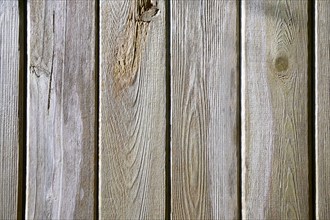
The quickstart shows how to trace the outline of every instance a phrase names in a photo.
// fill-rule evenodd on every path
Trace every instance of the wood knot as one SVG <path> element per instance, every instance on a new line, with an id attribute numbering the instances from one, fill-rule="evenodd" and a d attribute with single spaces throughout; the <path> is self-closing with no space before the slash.
<path id="1" fill-rule="evenodd" d="M 39 78 L 43 75 L 47 77 L 49 77 L 51 74 L 51 72 L 47 70 L 48 69 L 42 67 L 38 65 L 30 65 L 30 73 L 35 75 L 38 79 Z"/>
<path id="2" fill-rule="evenodd" d="M 159 10 L 156 6 L 151 6 L 150 8 L 142 12 L 142 13 L 139 18 L 140 21 L 147 22 L 149 22 L 154 18 L 152 17 L 156 16 Z"/>
<path id="3" fill-rule="evenodd" d="M 288 60 L 289 59 L 285 56 L 279 56 L 281 57 L 277 57 L 275 60 L 275 68 L 277 72 L 282 72 L 287 70 L 289 65 Z"/>

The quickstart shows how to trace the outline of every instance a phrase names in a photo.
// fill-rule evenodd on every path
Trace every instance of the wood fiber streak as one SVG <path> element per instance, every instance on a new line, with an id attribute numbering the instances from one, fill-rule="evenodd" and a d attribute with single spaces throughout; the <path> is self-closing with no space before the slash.
<path id="1" fill-rule="evenodd" d="M 308 160 L 308 18 L 308 1 L 286 0 L 271 0 L 263 1 L 257 0 L 255 1 L 243 1 L 242 10 L 242 109 L 242 205 L 243 219 L 309 219 L 309 209 Z"/>
<path id="2" fill-rule="evenodd" d="M 94 28 L 95 20 L 95 1 L 66 1 L 28 0 L 28 87 L 27 162 L 26 211 L 26 219 L 92 219 L 94 214 L 94 174 L 95 124 L 95 66 L 94 62 L 95 56 L 95 32 Z"/>
<path id="3" fill-rule="evenodd" d="M 18 107 L 19 81 L 19 38 L 19 17 L 18 2 L 1 0 L 0 3 L 0 219 L 17 219 L 18 178 L 19 131 Z"/>
<path id="4" fill-rule="evenodd" d="M 165 137 L 166 120 L 165 115 L 166 104 L 165 25 L 165 9 L 163 0 L 131 0 L 115 1 L 101 0 L 100 5 L 100 120 L 100 161 L 99 184 L 99 219 L 163 219 L 165 215 Z"/>
<path id="5" fill-rule="evenodd" d="M 316 127 L 315 125 L 316 131 L 316 182 L 316 219 L 330 219 L 330 157 L 330 85 L 330 62 L 329 64 L 330 56 L 330 2 L 321 0 L 315 1 L 316 7 L 316 30 L 315 34 L 316 42 L 315 48 L 316 58 L 315 71 L 316 69 L 316 100 L 315 98 L 316 106 Z"/>
<path id="6" fill-rule="evenodd" d="M 171 207 L 173 219 L 235 219 L 239 218 L 238 201 L 238 181 L 237 177 L 238 171 L 237 151 L 239 146 L 237 130 L 238 112 L 238 68 L 237 61 L 238 57 L 237 6 L 238 2 L 230 0 L 198 0 L 194 1 L 171 1 L 171 8 L 171 131 Z"/>

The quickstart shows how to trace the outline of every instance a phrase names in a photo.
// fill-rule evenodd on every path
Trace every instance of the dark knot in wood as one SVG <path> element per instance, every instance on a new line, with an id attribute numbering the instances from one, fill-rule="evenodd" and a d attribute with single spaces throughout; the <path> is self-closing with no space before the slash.
<path id="1" fill-rule="evenodd" d="M 281 57 L 277 57 L 275 60 L 275 67 L 276 71 L 281 72 L 285 71 L 287 70 L 289 65 L 288 60 L 289 59 L 285 56 L 279 56 Z"/>

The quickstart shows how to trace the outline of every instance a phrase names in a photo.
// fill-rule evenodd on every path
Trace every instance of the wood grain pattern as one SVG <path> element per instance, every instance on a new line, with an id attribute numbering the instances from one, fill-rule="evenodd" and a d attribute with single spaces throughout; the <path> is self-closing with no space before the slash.
<path id="1" fill-rule="evenodd" d="M 165 77 L 165 9 L 163 0 L 131 0 L 115 1 L 101 0 L 100 5 L 100 115 L 100 162 L 99 185 L 99 213 L 100 219 L 164 219 L 165 213 L 165 129 L 166 122 L 165 115 L 166 92 Z"/>
<path id="2" fill-rule="evenodd" d="M 171 161 L 171 186 L 172 190 L 171 199 L 172 219 L 235 219 L 239 218 L 238 200 L 237 157 L 239 142 L 237 131 L 238 111 L 238 68 L 237 64 L 238 56 L 237 7 L 238 2 L 230 0 L 198 0 L 194 1 L 171 1 L 171 8 L 171 104 Z"/>
<path id="3" fill-rule="evenodd" d="M 316 58 L 315 69 L 316 73 L 315 78 L 316 83 L 315 88 L 316 96 L 315 100 L 316 104 L 315 112 L 316 116 L 316 133 L 315 133 L 316 149 L 316 219 L 330 219 L 330 140 L 330 83 L 330 62 L 329 64 L 330 56 L 330 2 L 321 0 L 317 0 L 315 3 L 316 15 L 315 20 L 316 24 L 315 35 L 315 48 Z"/>
<path id="4" fill-rule="evenodd" d="M 92 219 L 94 214 L 94 162 L 95 136 L 95 74 L 94 70 L 95 48 L 95 1 L 66 1 L 28 0 L 28 86 L 27 159 L 26 218 L 31 219 Z"/>
<path id="5" fill-rule="evenodd" d="M 1 0 L 0 3 L 0 219 L 17 219 L 18 177 L 18 165 L 19 143 L 18 101 L 19 87 L 19 47 L 18 43 L 19 31 L 19 21 L 18 2 Z"/>
<path id="6" fill-rule="evenodd" d="M 286 0 L 268 0 L 266 1 L 242 1 L 242 12 L 242 125 L 242 214 L 244 219 L 309 219 L 308 152 L 308 18 L 308 1 Z"/>

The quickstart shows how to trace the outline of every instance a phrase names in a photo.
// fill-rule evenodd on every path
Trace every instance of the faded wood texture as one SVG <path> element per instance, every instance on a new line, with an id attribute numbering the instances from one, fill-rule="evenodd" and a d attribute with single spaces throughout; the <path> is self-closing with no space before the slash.
<path id="1" fill-rule="evenodd" d="M 239 128 L 237 123 L 238 119 L 238 45 L 239 37 L 237 23 L 238 16 L 237 12 L 238 2 L 230 0 L 196 0 L 192 1 L 171 1 L 171 118 L 171 207 L 173 219 L 239 219 L 238 198 L 238 168 Z"/>
<path id="2" fill-rule="evenodd" d="M 66 1 L 28 0 L 28 70 L 27 153 L 26 219 L 92 219 L 94 214 L 94 177 L 95 138 L 96 133 L 95 122 L 96 113 L 95 100 L 95 2 L 91 0 L 85 1 Z"/>
<path id="3" fill-rule="evenodd" d="M 165 213 L 165 133 L 166 122 L 165 113 L 166 95 L 165 33 L 165 9 L 163 0 L 131 0 L 115 1 L 101 0 L 100 5 L 100 119 L 99 123 L 100 131 L 99 212 L 100 219 L 164 219 Z"/>
<path id="4" fill-rule="evenodd" d="M 0 3 L 0 219 L 17 219 L 18 177 L 19 129 L 18 112 L 19 101 L 18 97 L 19 93 L 19 38 L 19 21 L 18 2 L 1 0 Z"/>
<path id="5" fill-rule="evenodd" d="M 316 85 L 315 86 L 315 99 L 316 105 L 315 109 L 316 121 L 315 131 L 316 153 L 316 199 L 316 219 L 330 219 L 330 140 L 330 73 L 330 2 L 322 0 L 315 0 L 315 16 L 316 27 L 315 38 L 315 52 L 316 58 L 315 69 L 316 73 L 315 78 Z"/>
<path id="6" fill-rule="evenodd" d="M 310 213 L 309 206 L 308 153 L 308 12 L 308 1 L 286 0 L 271 0 L 263 1 L 242 1 L 242 121 L 242 219 L 308 219 Z"/>

